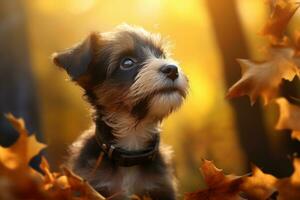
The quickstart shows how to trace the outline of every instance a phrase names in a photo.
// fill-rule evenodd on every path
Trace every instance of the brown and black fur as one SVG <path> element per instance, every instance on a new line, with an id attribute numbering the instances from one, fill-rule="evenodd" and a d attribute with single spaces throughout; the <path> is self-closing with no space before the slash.
<path id="1" fill-rule="evenodd" d="M 69 163 L 75 172 L 86 179 L 96 190 L 106 197 L 115 195 L 113 199 L 130 199 L 131 195 L 148 196 L 154 200 L 176 200 L 176 183 L 171 165 L 171 152 L 170 148 L 160 144 L 158 155 L 151 161 L 128 167 L 119 166 L 115 163 L 105 154 L 99 166 L 95 169 L 97 160 L 102 151 L 95 137 L 96 129 L 108 142 L 128 151 L 143 150 L 153 141 L 154 135 L 160 134 L 160 124 L 162 119 L 180 106 L 187 93 L 188 85 L 187 79 L 175 61 L 171 59 L 163 41 L 159 35 L 147 33 L 144 29 L 125 25 L 121 25 L 111 32 L 90 34 L 86 39 L 73 47 L 62 52 L 54 54 L 53 59 L 54 63 L 67 71 L 72 80 L 82 87 L 89 102 L 94 109 L 94 124 L 91 129 L 82 134 L 71 146 Z"/>

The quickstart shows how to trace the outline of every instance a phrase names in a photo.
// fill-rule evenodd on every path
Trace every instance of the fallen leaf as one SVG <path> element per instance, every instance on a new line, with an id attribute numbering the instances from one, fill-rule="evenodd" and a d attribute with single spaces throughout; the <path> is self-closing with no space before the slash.
<path id="1" fill-rule="evenodd" d="M 285 98 L 280 98 L 276 99 L 276 102 L 279 106 L 280 111 L 279 118 L 277 122 L 275 127 L 277 130 L 288 129 L 292 130 L 292 134 L 291 137 L 300 141 L 300 107 L 292 104 L 288 102 Z"/>
<path id="2" fill-rule="evenodd" d="M 25 167 L 33 157 L 37 155 L 42 149 L 46 147 L 46 145 L 42 143 L 38 142 L 34 134 L 30 135 L 29 134 L 25 127 L 25 125 L 23 119 L 19 119 L 15 118 L 12 114 L 7 114 L 6 117 L 16 130 L 19 134 L 19 136 L 17 140 L 13 145 L 8 148 L 4 148 L 0 146 L 0 161 L 7 167 L 13 169 L 19 167 Z"/>
<path id="3" fill-rule="evenodd" d="M 49 190 L 47 189 L 52 188 L 55 183 L 56 179 L 55 175 L 50 171 L 50 167 L 48 163 L 48 162 L 44 156 L 43 155 L 41 160 L 40 167 L 40 168 L 44 174 L 43 179 L 44 183 L 43 184 L 44 189 Z"/>
<path id="4" fill-rule="evenodd" d="M 72 172 L 72 171 L 65 167 L 62 167 L 62 168 L 70 186 L 71 190 L 79 192 L 79 196 L 81 199 L 92 200 L 106 200 L 104 199 L 106 198 L 101 195 L 89 185 L 87 181 L 82 179 L 82 178 Z"/>
<path id="5" fill-rule="evenodd" d="M 245 194 L 247 199 L 256 200 L 265 200 L 273 194 L 276 190 L 276 186 L 275 186 L 277 179 L 273 176 L 272 175 L 263 173 L 258 167 L 254 166 L 252 168 L 252 176 L 248 177 L 245 177 L 245 179 L 240 188 Z"/>
<path id="6" fill-rule="evenodd" d="M 46 200 L 48 196 L 47 194 L 40 185 L 42 184 L 42 176 L 33 170 L 27 165 L 23 167 L 20 167 L 12 169 L 8 168 L 1 161 L 0 163 L 0 199 L 37 199 Z"/>
<path id="7" fill-rule="evenodd" d="M 273 48 L 275 47 L 269 49 L 269 60 L 262 62 L 258 62 L 252 61 L 245 59 L 237 59 L 242 69 L 242 75 L 241 79 L 232 86 L 227 93 L 227 97 L 230 98 L 246 95 L 250 96 L 251 105 L 254 104 L 258 96 L 262 96 L 264 104 L 268 104 L 270 100 L 274 98 L 278 92 L 278 88 L 282 80 L 285 79 L 291 81 L 297 75 L 299 75 L 300 71 L 293 59 L 294 50 L 290 48 Z"/>
<path id="8" fill-rule="evenodd" d="M 277 183 L 278 192 L 279 192 L 277 200 L 299 200 L 300 198 L 300 159 L 298 158 L 294 158 L 293 162 L 294 170 L 293 174 L 290 177 L 281 179 Z"/>
<path id="9" fill-rule="evenodd" d="M 201 189 L 197 191 L 190 193 L 185 194 L 184 200 L 206 200 L 208 199 L 211 200 L 238 200 L 242 199 L 239 195 L 239 189 L 244 180 L 243 177 L 230 175 L 224 175 L 223 171 L 220 169 L 216 168 L 212 162 L 207 160 L 204 160 L 201 166 L 201 171 L 204 177 L 205 182 L 207 186 L 207 188 L 205 189 Z"/>
<path id="10" fill-rule="evenodd" d="M 63 173 L 59 173 L 51 172 L 50 167 L 45 157 L 42 157 L 40 168 L 44 174 L 41 174 L 29 167 L 28 163 L 32 157 L 38 154 L 46 145 L 38 142 L 34 135 L 29 135 L 25 127 L 24 120 L 15 118 L 12 114 L 7 114 L 7 118 L 13 126 L 19 132 L 19 137 L 13 145 L 7 148 L 0 147 L 0 199 L 12 199 L 53 200 L 105 200 L 105 198 L 92 188 L 87 181 L 84 180 L 65 167 L 63 167 Z"/>
<path id="11" fill-rule="evenodd" d="M 299 7 L 299 3 L 293 0 L 273 0 L 269 2 L 271 3 L 271 13 L 270 17 L 264 26 L 261 32 L 264 36 L 268 37 L 272 45 L 280 45 L 286 43 L 287 36 L 286 38 L 284 34 L 285 29 L 291 18 Z"/>

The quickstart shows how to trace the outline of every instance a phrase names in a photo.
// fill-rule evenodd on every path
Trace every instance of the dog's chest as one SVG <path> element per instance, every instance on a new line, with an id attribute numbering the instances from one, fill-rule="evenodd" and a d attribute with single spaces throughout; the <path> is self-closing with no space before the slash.
<path id="1" fill-rule="evenodd" d="M 155 183 L 151 179 L 147 178 L 147 175 L 142 172 L 139 167 L 140 166 L 134 166 L 132 167 L 120 167 L 117 172 L 111 174 L 104 179 L 103 180 L 103 175 L 102 173 L 101 178 L 97 179 L 99 180 L 98 184 L 96 184 L 96 188 L 99 188 L 100 192 L 102 188 L 109 188 L 111 194 L 119 194 L 123 196 L 129 197 L 136 194 L 144 193 L 144 192 L 152 189 L 155 187 Z"/>
<path id="2" fill-rule="evenodd" d="M 135 190 L 141 189 L 140 186 L 137 188 L 139 180 L 141 179 L 141 175 L 139 171 L 138 167 L 128 167 L 124 168 L 121 168 L 122 178 L 122 182 L 121 187 L 123 192 L 128 195 L 133 194 L 138 191 Z"/>

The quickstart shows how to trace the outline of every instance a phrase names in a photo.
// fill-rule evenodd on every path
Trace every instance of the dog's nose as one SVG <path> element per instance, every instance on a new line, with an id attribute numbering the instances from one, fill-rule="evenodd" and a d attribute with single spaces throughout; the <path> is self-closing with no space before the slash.
<path id="1" fill-rule="evenodd" d="M 178 67 L 176 65 L 170 64 L 169 65 L 165 65 L 160 68 L 160 71 L 164 74 L 170 79 L 174 81 L 175 80 L 178 78 Z"/>

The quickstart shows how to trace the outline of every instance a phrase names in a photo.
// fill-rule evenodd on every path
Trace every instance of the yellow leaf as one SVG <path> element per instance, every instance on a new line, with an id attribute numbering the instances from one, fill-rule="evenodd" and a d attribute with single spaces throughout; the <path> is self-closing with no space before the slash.
<path id="1" fill-rule="evenodd" d="M 269 198 L 272 194 L 272 193 L 276 191 L 276 186 L 275 186 L 277 179 L 273 176 L 272 175 L 263 173 L 260 169 L 255 166 L 253 166 L 252 171 L 252 176 L 248 177 L 247 176 L 241 186 L 241 190 L 246 194 L 247 199 L 256 200 L 264 200 Z"/>
<path id="2" fill-rule="evenodd" d="M 297 139 L 300 141 L 300 107 L 295 105 L 290 104 L 285 98 L 278 98 L 276 101 L 276 102 L 279 106 L 280 111 L 280 115 L 276 125 L 275 128 L 278 130 L 287 129 L 291 129 L 292 131 L 292 138 Z"/>
<path id="3" fill-rule="evenodd" d="M 18 167 L 26 167 L 30 160 L 32 158 L 39 153 L 42 149 L 46 147 L 46 145 L 37 141 L 35 136 L 34 134 L 29 136 L 28 132 L 25 127 L 23 119 L 19 119 L 15 118 L 12 114 L 7 114 L 6 116 L 9 121 L 17 131 L 19 134 L 19 136 L 16 142 L 11 146 L 7 148 L 4 148 L 0 146 L 0 161 L 7 167 L 11 169 L 14 169 Z"/>
<path id="4" fill-rule="evenodd" d="M 207 185 L 207 189 L 201 189 L 195 192 L 189 193 L 186 194 L 184 198 L 186 200 L 208 200 L 206 199 L 215 200 L 238 200 L 243 199 L 239 196 L 239 192 L 240 186 L 243 182 L 243 177 L 230 175 L 224 175 L 223 171 L 215 167 L 213 163 L 211 161 L 205 160 L 204 160 L 202 165 L 201 166 L 201 170 L 205 180 L 205 182 Z"/>
<path id="5" fill-rule="evenodd" d="M 293 0 L 271 0 L 271 8 L 272 8 L 271 12 L 272 12 L 270 17 L 264 26 L 262 30 L 262 34 L 266 36 L 270 39 L 271 44 L 275 45 L 282 44 L 286 43 L 286 38 L 284 35 L 284 31 L 291 18 L 299 7 L 299 3 Z"/>
<path id="6" fill-rule="evenodd" d="M 84 180 L 80 177 L 67 168 L 66 167 L 62 167 L 62 168 L 70 186 L 71 190 L 76 191 L 80 191 L 80 198 L 90 200 L 105 200 L 105 197 L 104 197 L 97 192 L 97 191 L 92 188 L 88 182 Z"/>
<path id="7" fill-rule="evenodd" d="M 269 60 L 262 62 L 256 62 L 245 59 L 238 59 L 242 69 L 242 75 L 241 79 L 230 88 L 226 97 L 231 98 L 246 95 L 250 96 L 252 106 L 255 102 L 258 96 L 262 97 L 265 104 L 266 104 L 277 95 L 279 84 L 281 83 L 282 79 L 291 80 L 297 75 L 299 75 L 300 71 L 294 60 L 294 50 L 290 48 L 271 48 L 269 51 Z"/>
<path id="8" fill-rule="evenodd" d="M 299 200 L 300 198 L 300 160 L 299 158 L 295 158 L 293 162 L 294 170 L 293 175 L 292 173 L 291 177 L 285 178 L 282 179 L 277 182 L 277 186 L 279 194 L 277 198 L 279 200 Z"/>

